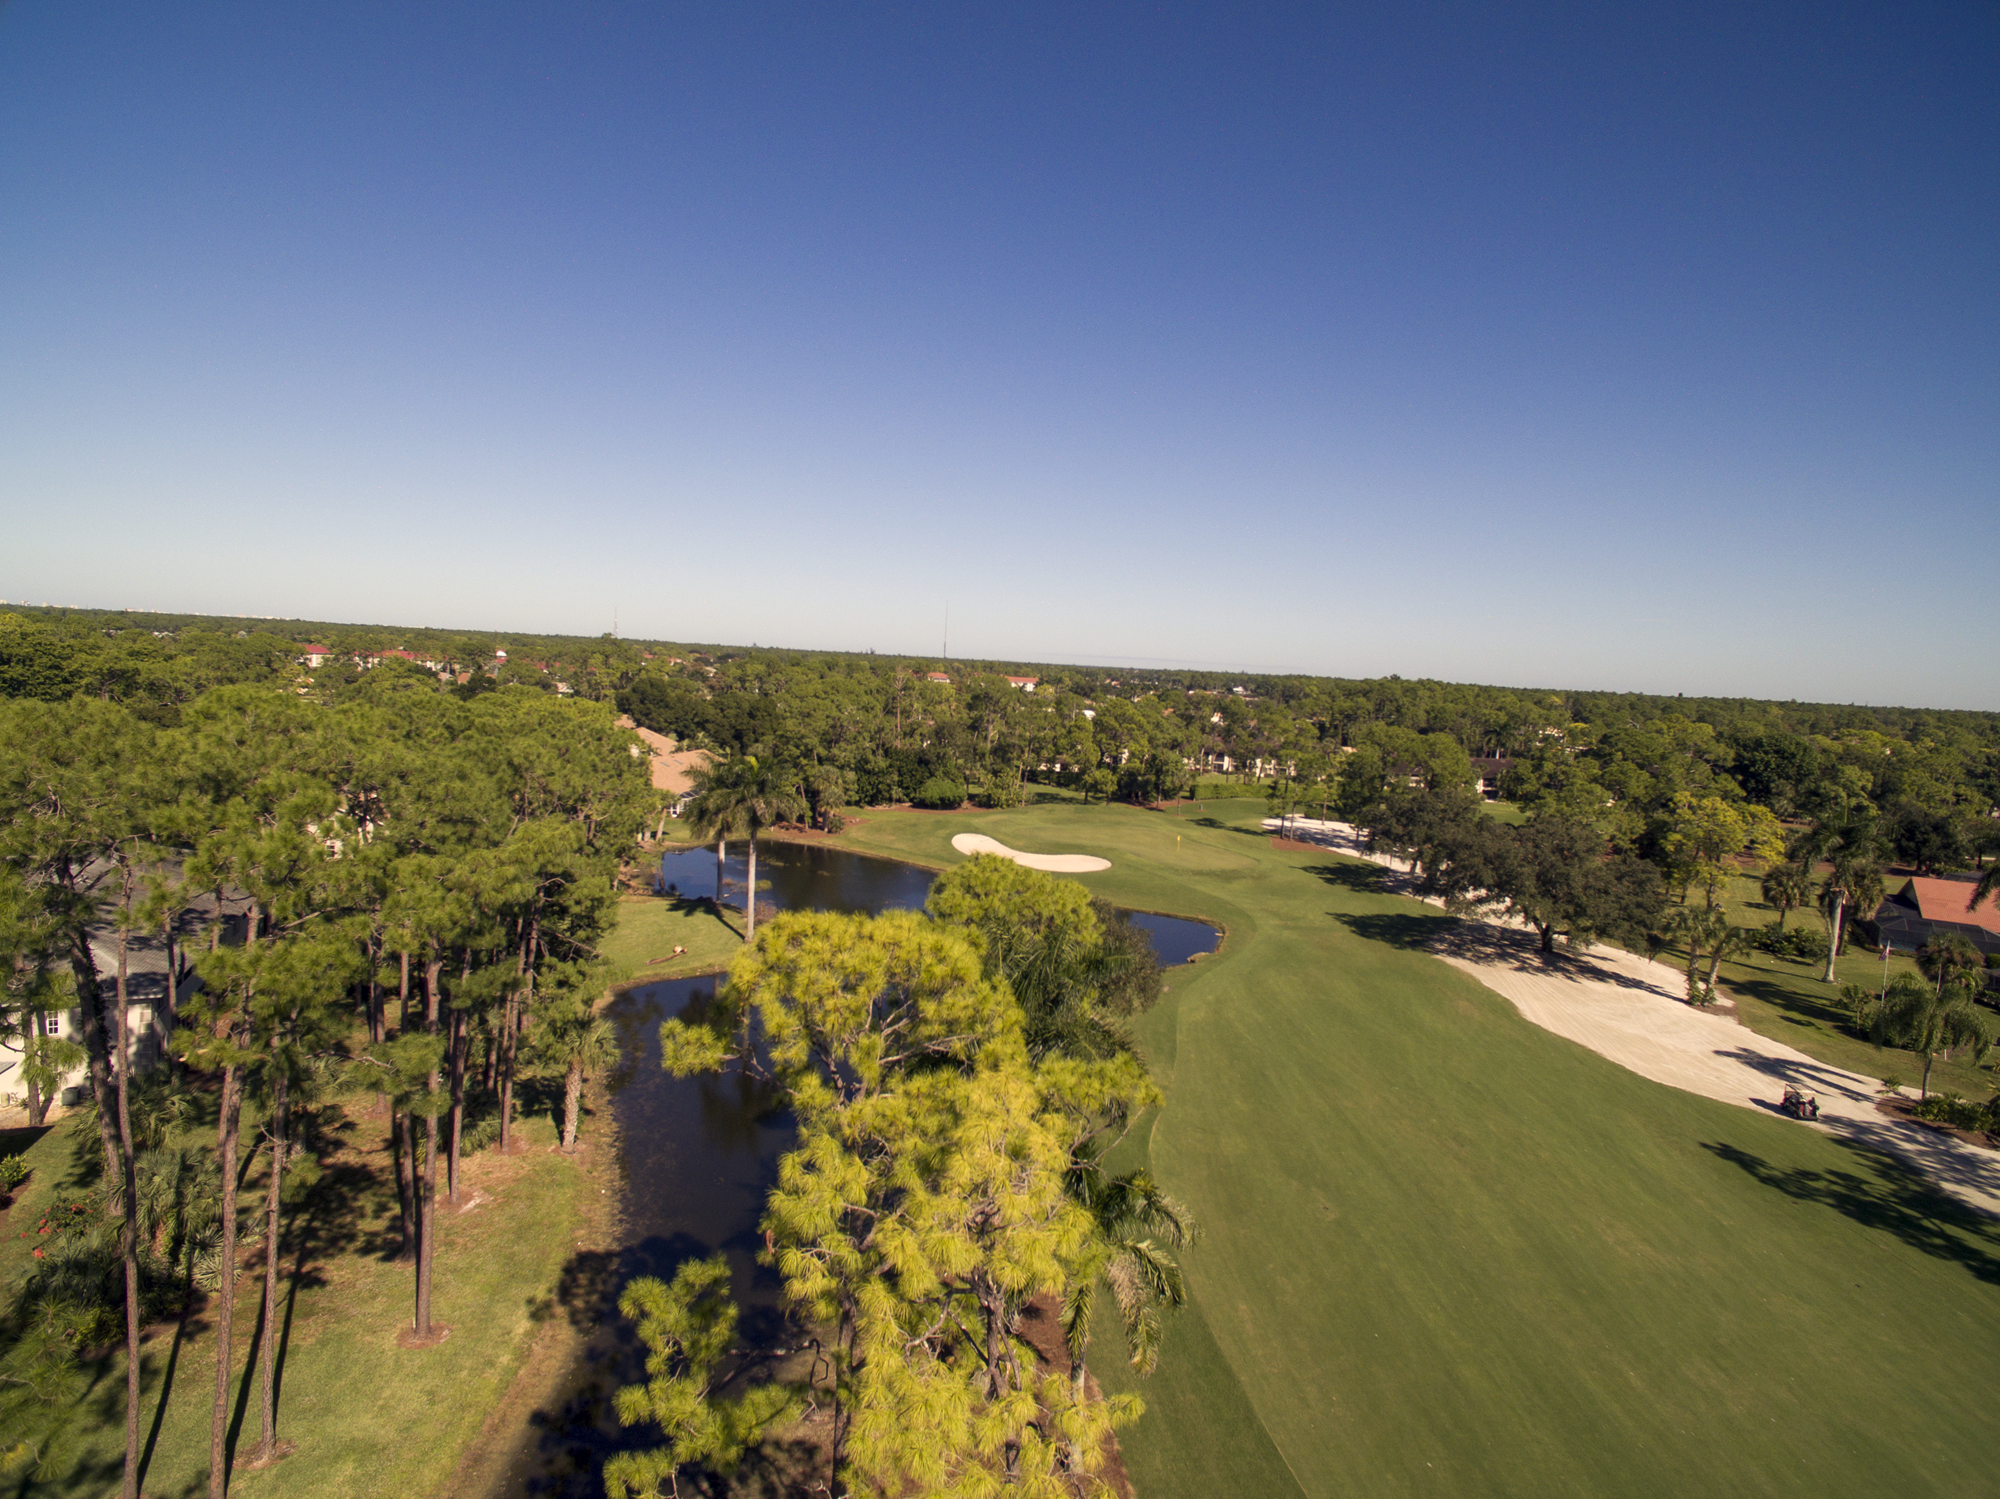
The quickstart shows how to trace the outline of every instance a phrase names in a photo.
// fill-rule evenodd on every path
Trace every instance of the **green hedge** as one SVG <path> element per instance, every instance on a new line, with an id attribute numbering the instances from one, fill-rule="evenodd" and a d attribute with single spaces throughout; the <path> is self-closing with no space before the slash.
<path id="1" fill-rule="evenodd" d="M 1204 800 L 1248 798 L 1262 799 L 1266 793 L 1267 782 L 1204 782 L 1198 782 L 1193 789 L 1193 800 Z"/>

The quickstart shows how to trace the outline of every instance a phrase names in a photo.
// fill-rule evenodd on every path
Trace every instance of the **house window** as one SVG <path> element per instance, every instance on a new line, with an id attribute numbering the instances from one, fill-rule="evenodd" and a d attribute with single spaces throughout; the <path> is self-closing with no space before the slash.
<path id="1" fill-rule="evenodd" d="M 41 1017 L 42 1035 L 51 1037 L 59 1036 L 61 1018 L 59 1012 L 44 1012 Z"/>

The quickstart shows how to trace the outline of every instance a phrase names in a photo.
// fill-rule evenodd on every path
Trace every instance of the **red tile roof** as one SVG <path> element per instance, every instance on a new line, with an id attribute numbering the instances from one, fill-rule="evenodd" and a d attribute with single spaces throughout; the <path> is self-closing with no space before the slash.
<path id="1" fill-rule="evenodd" d="M 1977 910 L 1969 911 L 1965 907 L 1977 885 L 1970 882 L 1913 876 L 1908 882 L 1906 893 L 1914 899 L 1924 920 L 1972 925 L 2000 935 L 2000 897 L 1990 896 Z"/>

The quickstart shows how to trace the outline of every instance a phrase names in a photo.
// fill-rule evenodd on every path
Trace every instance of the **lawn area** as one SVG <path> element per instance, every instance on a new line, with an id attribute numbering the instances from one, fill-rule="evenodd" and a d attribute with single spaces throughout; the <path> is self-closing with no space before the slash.
<path id="1" fill-rule="evenodd" d="M 548 1315 L 579 1233 L 596 1212 L 597 1181 L 578 1163 L 550 1151 L 556 1136 L 547 1113 L 523 1121 L 527 1149 L 509 1157 L 490 1150 L 468 1158 L 462 1172 L 465 1212 L 440 1204 L 434 1316 L 452 1329 L 442 1345 L 418 1351 L 399 1348 L 396 1334 L 409 1324 L 414 1272 L 386 1257 L 392 1238 L 393 1184 L 370 1094 L 346 1103 L 345 1146 L 327 1160 L 327 1179 L 296 1213 L 285 1244 L 286 1295 L 281 1304 L 279 1433 L 299 1450 L 270 1471 L 235 1474 L 231 1495 L 337 1499 L 454 1494 L 453 1472 L 517 1372 L 540 1321 Z M 156 1499 L 205 1494 L 215 1351 L 211 1320 L 198 1314 L 151 1330 L 144 1355 L 144 1431 L 150 1433 L 143 1492 Z M 0 1492 L 95 1499 L 117 1490 L 123 1447 L 123 1349 L 89 1366 L 90 1387 L 78 1407 L 76 1467 L 63 1481 L 38 1484 L 9 1479 Z M 72 1175 L 68 1120 L 32 1145 L 33 1181 L 8 1216 L 0 1273 L 10 1297 L 27 1272 L 30 1243 L 17 1237 Z M 261 1260 L 253 1253 L 236 1308 L 232 1448 L 242 1453 L 257 1440 L 257 1374 L 251 1364 L 261 1304 Z M 261 1172 L 253 1172 L 244 1201 L 262 1210 Z"/>
<path id="2" fill-rule="evenodd" d="M 944 867 L 953 833 L 980 830 L 1022 850 L 1103 854 L 1114 866 L 1083 883 L 1122 904 L 1221 921 L 1229 934 L 1220 954 L 1174 975 L 1142 1038 L 1169 1100 L 1141 1145 L 1157 1174 L 1200 1215 L 1206 1238 L 1186 1255 L 1193 1302 L 1173 1327 L 1160 1374 L 1137 1385 L 1150 1407 L 1124 1448 L 1143 1499 L 1252 1495 L 1990 1494 L 1994 1487 L 1983 1391 L 2000 1373 L 2000 1225 L 1973 1216 L 1891 1164 L 1800 1125 L 1660 1087 L 1525 1022 L 1502 998 L 1416 949 L 1443 914 L 1378 890 L 1372 866 L 1270 846 L 1259 799 L 1153 813 L 1127 807 L 1050 806 L 939 816 L 871 811 L 838 842 Z M 1124 1384 L 1113 1349 L 1100 1342 L 1095 1368 Z"/>
<path id="3" fill-rule="evenodd" d="M 1740 1021 L 1758 1034 L 1780 1040 L 1822 1061 L 1878 1079 L 1893 1074 L 1913 1090 L 1924 1072 L 1921 1057 L 1894 1047 L 1879 1048 L 1851 1031 L 1851 1013 L 1838 994 L 1842 983 L 1856 981 L 1878 991 L 1885 978 L 1879 951 L 1853 940 L 1839 961 L 1836 983 L 1821 982 L 1825 961 L 1801 962 L 1754 951 L 1722 963 L 1721 984 L 1737 1000 Z M 1995 1090 L 1994 1056 L 1976 1066 L 1965 1056 L 1937 1061 L 1931 1076 L 1932 1090 L 1951 1090 L 1983 1103 Z M 1742 877 L 1729 880 L 1718 894 L 1731 922 L 1748 928 L 1775 924 L 1778 912 L 1762 902 L 1758 879 Z M 1825 923 L 1815 912 L 1792 912 L 1786 924 L 1826 932 Z M 1919 971 L 1911 954 L 1896 952 L 1889 959 L 1888 976 Z M 1685 952 L 1668 951 L 1661 960 L 1685 965 Z"/>
<path id="4" fill-rule="evenodd" d="M 741 946 L 742 914 L 726 911 L 718 915 L 706 901 L 670 900 L 662 896 L 625 894 L 620 897 L 617 923 L 601 950 L 614 967 L 614 985 L 653 981 L 723 969 Z M 671 956 L 676 945 L 688 949 L 680 957 Z"/>

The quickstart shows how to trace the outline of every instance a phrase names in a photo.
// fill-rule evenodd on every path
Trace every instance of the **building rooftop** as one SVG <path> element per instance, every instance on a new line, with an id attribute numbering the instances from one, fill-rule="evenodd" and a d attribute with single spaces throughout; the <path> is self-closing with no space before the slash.
<path id="1" fill-rule="evenodd" d="M 1971 881 L 1912 876 L 1902 892 L 1916 907 L 1924 920 L 1974 926 L 2000 936 L 2000 898 L 1991 897 L 1976 910 L 1968 910 L 1967 905 L 1977 885 Z"/>

